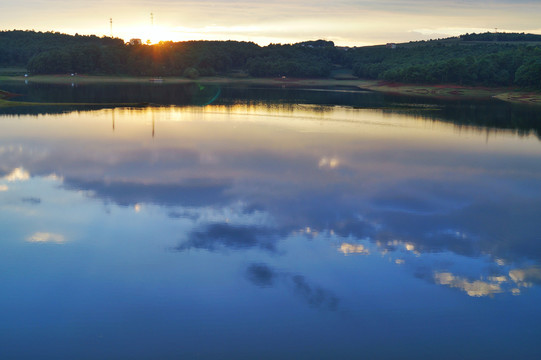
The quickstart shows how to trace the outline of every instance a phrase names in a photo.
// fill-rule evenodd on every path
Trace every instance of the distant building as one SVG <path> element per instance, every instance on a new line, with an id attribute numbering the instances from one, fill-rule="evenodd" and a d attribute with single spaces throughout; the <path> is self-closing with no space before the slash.
<path id="1" fill-rule="evenodd" d="M 395 49 L 396 47 L 396 43 L 387 43 L 386 46 L 386 48 Z"/>
<path id="2" fill-rule="evenodd" d="M 132 38 L 131 40 L 130 38 L 129 44 L 132 45 L 141 45 L 142 43 L 141 39 L 137 38 Z"/>

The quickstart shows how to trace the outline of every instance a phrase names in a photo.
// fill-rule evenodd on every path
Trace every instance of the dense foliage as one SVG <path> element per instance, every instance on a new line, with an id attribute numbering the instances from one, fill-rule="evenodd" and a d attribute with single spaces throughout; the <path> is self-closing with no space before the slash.
<path id="1" fill-rule="evenodd" d="M 332 61 L 336 61 L 338 51 L 332 42 L 322 40 L 293 45 L 272 45 L 262 47 L 250 42 L 224 41 L 207 41 L 163 42 L 157 45 L 125 44 L 122 40 L 105 37 L 100 38 L 93 36 L 73 36 L 51 32 L 45 33 L 30 31 L 0 31 L 0 66 L 25 66 L 31 74 L 79 73 L 144 75 L 153 76 L 184 76 L 192 78 L 239 71 L 249 72 L 252 76 L 264 76 L 325 77 L 330 74 Z"/>
<path id="2" fill-rule="evenodd" d="M 534 34 L 516 33 L 504 33 L 500 32 L 492 33 L 486 32 L 488 33 L 474 34 L 465 34 L 460 36 L 460 39 L 464 41 L 482 41 L 517 42 L 541 41 L 541 35 Z"/>
<path id="3" fill-rule="evenodd" d="M 377 46 L 353 48 L 336 48 L 333 42 L 321 40 L 304 42 L 291 45 L 273 44 L 263 47 L 250 42 L 222 41 L 163 42 L 156 45 L 124 44 L 123 40 L 105 37 L 70 35 L 49 32 L 19 31 L 0 31 L 0 66 L 24 66 L 33 74 L 64 73 L 121 74 L 155 76 L 184 76 L 190 78 L 219 74 L 236 73 L 262 77 L 329 77 L 334 69 L 350 69 L 356 77 L 412 83 L 448 83 L 468 85 L 508 86 L 515 85 L 541 89 L 541 35 L 506 33 L 465 34 L 459 37 L 439 40 L 414 42 L 392 46 Z"/>
<path id="4" fill-rule="evenodd" d="M 535 39 L 541 39 L 541 36 L 528 34 L 520 41 L 521 34 L 510 34 L 504 42 L 482 40 L 495 34 L 482 34 L 464 35 L 460 38 L 397 45 L 396 47 L 380 46 L 356 48 L 349 51 L 350 65 L 355 75 L 362 78 L 377 79 L 410 83 L 502 86 L 517 85 L 534 88 L 541 89 L 541 43 L 529 43 Z"/>
<path id="5" fill-rule="evenodd" d="M 120 39 L 109 38 L 105 37 L 101 38 L 94 36 L 69 35 L 51 32 L 20 31 L 16 30 L 12 31 L 0 31 L 0 66 L 26 66 L 32 57 L 45 52 L 61 50 L 66 51 L 70 49 L 76 50 L 78 48 L 103 48 L 101 47 L 121 49 L 125 43 Z"/>
<path id="6" fill-rule="evenodd" d="M 363 78 L 380 79 L 410 83 L 451 83 L 465 85 L 509 86 L 514 84 L 541 88 L 541 48 L 532 46 L 518 45 L 473 45 L 467 46 L 457 43 L 449 45 L 438 44 L 430 46 L 401 47 L 391 50 L 383 47 L 375 48 L 360 48 L 355 51 L 352 65 L 355 75 Z"/>

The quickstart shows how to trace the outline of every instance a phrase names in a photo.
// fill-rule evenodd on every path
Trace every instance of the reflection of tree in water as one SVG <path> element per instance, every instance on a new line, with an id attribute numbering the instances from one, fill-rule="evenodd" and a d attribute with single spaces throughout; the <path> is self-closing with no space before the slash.
<path id="1" fill-rule="evenodd" d="M 96 103 L 96 107 L 52 107 L 3 108 L 0 113 L 7 114 L 28 114 L 61 113 L 73 110 L 89 110 L 105 107 L 98 104 L 117 103 L 131 103 L 186 106 L 190 105 L 203 106 L 210 104 L 225 105 L 250 105 L 293 110 L 300 105 L 313 105 L 308 110 L 316 112 L 332 111 L 332 105 L 345 106 L 363 109 L 379 109 L 393 113 L 406 113 L 420 118 L 447 122 L 470 128 L 511 130 L 520 135 L 536 134 L 541 140 L 541 113 L 537 107 L 511 104 L 496 100 L 448 100 L 384 94 L 377 92 L 360 91 L 349 88 L 331 88 L 309 89 L 266 87 L 249 87 L 235 86 L 223 87 L 212 84 L 193 83 L 185 84 L 150 83 L 93 85 L 89 84 L 75 86 L 52 84 L 33 84 L 28 85 L 18 84 L 4 84 L 2 89 L 23 95 L 17 100 L 39 102 Z"/>
<path id="2" fill-rule="evenodd" d="M 469 126 L 481 128 L 492 129 L 513 130 L 520 136 L 526 136 L 533 133 L 541 140 L 541 113 L 539 108 L 535 106 L 524 106 L 504 103 L 499 101 L 491 101 L 489 102 L 479 102 L 474 105 L 470 105 L 462 103 L 453 104 L 449 106 L 442 107 L 440 111 L 433 116 L 434 119 L 452 123 L 458 126 Z"/>
<path id="3" fill-rule="evenodd" d="M 221 86 L 196 83 L 170 85 L 164 84 L 141 83 L 131 84 L 85 84 L 76 86 L 57 84 L 36 84 L 30 83 L 29 85 L 11 84 L 2 85 L 8 90 L 21 95 L 17 100 L 22 101 L 58 103 L 93 103 L 100 104 L 123 103 L 134 103 L 164 105 L 190 105 L 203 106 L 212 103 L 220 96 Z"/>

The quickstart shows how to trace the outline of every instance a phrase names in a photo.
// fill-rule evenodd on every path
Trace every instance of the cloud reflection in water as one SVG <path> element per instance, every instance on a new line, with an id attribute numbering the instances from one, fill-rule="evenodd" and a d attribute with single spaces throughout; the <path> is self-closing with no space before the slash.
<path id="1" fill-rule="evenodd" d="M 8 181 L 8 182 L 25 181 L 29 179 L 30 175 L 28 171 L 21 167 L 20 167 L 13 169 L 10 173 L 6 174 L 2 179 Z"/>
<path id="2" fill-rule="evenodd" d="M 26 239 L 28 242 L 37 243 L 55 243 L 60 244 L 66 242 L 66 240 L 64 236 L 60 234 L 51 233 L 45 232 L 37 232 L 32 235 Z"/>
<path id="3" fill-rule="evenodd" d="M 221 249 L 230 249 L 237 250 L 241 249 L 258 248 L 270 251 L 275 251 L 275 244 L 278 239 L 278 235 L 275 230 L 269 228 L 258 226 L 236 225 L 226 223 L 208 224 L 207 225 L 190 233 L 187 240 L 176 247 L 176 250 L 183 251 L 190 249 L 204 249 L 209 251 L 213 251 Z"/>
<path id="4" fill-rule="evenodd" d="M 486 144 L 474 132 L 470 138 L 462 138 L 437 122 L 427 129 L 424 120 L 373 111 L 327 106 L 319 113 L 309 106 L 287 108 L 258 105 L 226 107 L 154 109 L 150 112 L 118 111 L 115 137 L 110 137 L 110 112 L 78 112 L 78 123 L 50 117 L 48 127 L 61 126 L 72 138 L 53 135 L 36 145 L 33 136 L 6 133 L 4 142 L 15 144 L 23 150 L 1 153 L 0 158 L 7 164 L 18 164 L 4 172 L 2 196 L 12 190 L 11 182 L 29 180 L 31 174 L 60 173 L 63 190 L 82 192 L 89 198 L 133 208 L 143 216 L 148 205 L 163 207 L 167 220 L 187 224 L 181 233 L 168 234 L 177 245 L 176 250 L 200 249 L 215 252 L 223 250 L 262 250 L 267 253 L 277 253 L 278 244 L 297 234 L 309 239 L 330 237 L 338 240 L 329 247 L 347 255 L 388 253 L 407 270 L 417 257 L 428 258 L 435 254 L 447 254 L 483 262 L 501 260 L 507 272 L 527 268 L 520 259 L 541 263 L 541 248 L 538 243 L 538 215 L 541 211 L 538 183 L 541 172 L 537 156 L 538 142 L 516 142 L 514 138 L 503 136 L 490 141 L 501 142 L 501 147 Z M 447 286 L 485 281 L 494 274 L 481 270 L 475 276 L 421 261 L 421 265 L 430 268 L 428 279 L 435 282 L 434 274 L 452 274 L 437 278 Z M 149 115 L 160 119 L 157 124 L 163 131 L 150 143 L 146 139 Z M 42 122 L 29 117 L 18 120 L 36 126 L 37 131 L 44 131 Z M 39 194 L 25 194 L 17 199 L 40 199 Z M 31 158 L 32 147 L 42 149 L 39 157 Z M 24 205 L 37 205 L 37 201 L 23 200 Z M 297 279 L 298 288 L 305 288 L 303 280 Z M 264 217 L 266 221 L 253 221 L 256 215 Z M 508 153 L 502 151 L 507 147 L 514 149 Z"/>
<path id="5" fill-rule="evenodd" d="M 304 276 L 299 274 L 294 274 L 278 271 L 265 264 L 259 263 L 255 263 L 248 266 L 246 270 L 246 278 L 255 285 L 261 287 L 269 287 L 277 285 L 279 282 L 289 288 L 295 294 L 306 303 L 312 307 L 324 310 L 334 311 L 337 310 L 340 300 L 333 292 L 311 282 Z"/>

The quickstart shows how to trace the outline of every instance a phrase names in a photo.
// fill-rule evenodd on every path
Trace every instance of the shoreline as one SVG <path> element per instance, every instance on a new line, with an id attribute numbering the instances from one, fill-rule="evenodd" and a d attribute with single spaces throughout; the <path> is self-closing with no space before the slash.
<path id="1" fill-rule="evenodd" d="M 37 75 L 28 77 L 20 76 L 0 76 L 0 81 L 23 81 L 47 84 L 132 84 L 152 83 L 157 84 L 187 84 L 191 83 L 237 85 L 256 85 L 276 87 L 301 88 L 314 88 L 347 87 L 358 90 L 366 90 L 392 94 L 445 99 L 485 99 L 494 98 L 499 100 L 518 104 L 541 105 L 541 92 L 527 91 L 510 87 L 505 88 L 499 87 L 476 87 L 447 84 L 442 85 L 406 84 L 377 80 L 349 79 L 335 79 L 331 78 L 317 79 L 229 77 L 223 76 L 203 77 L 196 79 L 189 79 L 182 77 L 115 76 L 97 75 Z"/>

